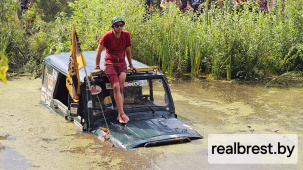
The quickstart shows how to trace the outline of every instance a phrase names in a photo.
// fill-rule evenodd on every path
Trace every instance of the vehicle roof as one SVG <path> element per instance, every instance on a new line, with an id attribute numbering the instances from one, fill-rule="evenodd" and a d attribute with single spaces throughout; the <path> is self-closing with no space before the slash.
<path id="1" fill-rule="evenodd" d="M 69 52 L 65 52 L 65 53 L 54 54 L 46 57 L 43 62 L 46 62 L 63 74 L 66 76 L 68 71 L 68 67 L 70 54 Z M 88 76 L 89 76 L 92 71 L 94 71 L 95 65 L 95 61 L 96 51 L 86 51 L 82 52 L 83 55 L 87 64 L 86 68 Z M 147 65 L 146 65 L 136 60 L 132 59 L 132 63 L 136 68 L 147 67 L 149 66 Z M 105 51 L 102 51 L 101 56 L 100 67 L 103 71 L 104 65 Z M 85 75 L 85 71 L 86 70 L 82 69 L 78 72 L 80 72 L 80 82 L 84 82 Z M 126 59 L 126 63 L 128 66 L 128 62 Z"/>

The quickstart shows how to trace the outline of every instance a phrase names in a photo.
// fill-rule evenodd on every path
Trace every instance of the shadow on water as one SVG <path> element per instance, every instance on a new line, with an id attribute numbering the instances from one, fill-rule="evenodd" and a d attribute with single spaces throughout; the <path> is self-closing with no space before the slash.
<path id="1" fill-rule="evenodd" d="M 0 168 L 3 169 L 26 169 L 34 166 L 30 165 L 32 164 L 27 163 L 27 162 L 26 158 L 22 155 L 15 151 L 11 148 L 1 145 L 1 142 L 0 145 Z M 1 141 L 2 140 L 13 140 L 9 138 L 9 135 L 4 135 L 6 136 L 0 136 L 0 143 Z"/>

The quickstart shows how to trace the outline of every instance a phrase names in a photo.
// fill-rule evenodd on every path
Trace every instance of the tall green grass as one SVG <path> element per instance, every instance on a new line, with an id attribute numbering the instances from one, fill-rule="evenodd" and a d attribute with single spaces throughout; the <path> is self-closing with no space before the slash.
<path id="1" fill-rule="evenodd" d="M 46 23 L 38 15 L 35 19 L 33 28 L 39 28 L 30 39 L 31 46 L 30 51 L 37 57 L 39 53 L 41 58 L 32 56 L 31 60 L 40 60 L 49 54 L 70 51 L 70 45 L 71 25 L 75 24 L 82 43 L 81 48 L 86 51 L 96 49 L 99 41 L 103 34 L 111 29 L 110 19 L 117 15 L 123 17 L 126 23 L 124 29 L 130 32 L 131 36 L 133 58 L 150 65 L 157 65 L 165 72 L 169 74 L 178 73 L 190 73 L 194 76 L 206 73 L 218 77 L 224 77 L 229 80 L 234 78 L 249 79 L 259 76 L 271 74 L 281 74 L 288 71 L 302 71 L 303 61 L 302 53 L 303 35 L 303 0 L 288 1 L 285 10 L 281 12 L 281 3 L 277 4 L 277 9 L 270 13 L 262 13 L 257 6 L 252 11 L 245 8 L 241 11 L 231 11 L 227 6 L 222 10 L 217 9 L 205 10 L 201 15 L 194 15 L 189 11 L 182 13 L 176 8 L 165 9 L 164 16 L 157 6 L 150 16 L 146 17 L 145 8 L 141 0 L 83 0 L 81 1 L 70 1 L 68 11 L 58 13 L 55 21 Z"/>
<path id="2" fill-rule="evenodd" d="M 155 49 L 153 54 L 155 59 L 153 64 L 161 66 L 163 70 L 169 73 L 177 71 L 189 71 L 194 75 L 201 73 L 211 73 L 215 76 L 224 77 L 228 79 L 235 78 L 249 79 L 259 75 L 270 74 L 278 74 L 298 68 L 297 65 L 303 65 L 300 55 L 293 56 L 291 52 L 294 46 L 299 47 L 294 50 L 299 51 L 303 40 L 302 29 L 302 22 L 303 16 L 302 1 L 290 1 L 287 5 L 285 11 L 278 10 L 268 14 L 260 11 L 258 7 L 254 7 L 252 11 L 245 9 L 241 12 L 233 11 L 207 10 L 198 18 L 194 18 L 192 14 L 188 13 L 180 15 L 179 10 L 171 10 L 163 16 L 158 13 L 154 14 L 151 19 L 143 23 L 146 27 L 137 33 L 145 35 L 145 39 L 143 39 L 134 46 L 136 55 L 139 59 L 145 57 L 148 49 Z M 151 29 L 154 34 L 145 34 L 146 29 Z M 294 63 L 288 59 L 293 57 L 297 58 L 295 63 Z M 280 9 L 281 4 L 278 4 L 278 9 Z M 152 41 L 156 43 L 145 43 Z M 157 29 L 153 29 L 155 24 Z M 154 25 L 151 27 L 147 26 Z"/>

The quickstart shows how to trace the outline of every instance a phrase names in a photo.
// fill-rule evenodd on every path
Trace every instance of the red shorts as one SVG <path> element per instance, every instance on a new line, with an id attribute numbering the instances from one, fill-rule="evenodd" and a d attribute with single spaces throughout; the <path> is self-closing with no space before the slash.
<path id="1" fill-rule="evenodd" d="M 106 64 L 104 69 L 110 82 L 112 86 L 116 83 L 119 82 L 119 78 L 118 78 L 121 73 L 123 72 L 127 73 L 127 67 L 126 65 L 110 64 Z"/>

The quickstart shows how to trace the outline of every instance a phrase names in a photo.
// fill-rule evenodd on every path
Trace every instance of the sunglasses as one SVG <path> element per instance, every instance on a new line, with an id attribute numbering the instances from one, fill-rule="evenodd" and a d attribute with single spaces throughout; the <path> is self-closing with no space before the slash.
<path id="1" fill-rule="evenodd" d="M 119 25 L 115 25 L 116 28 L 123 27 L 124 25 L 125 24 L 121 24 Z"/>

